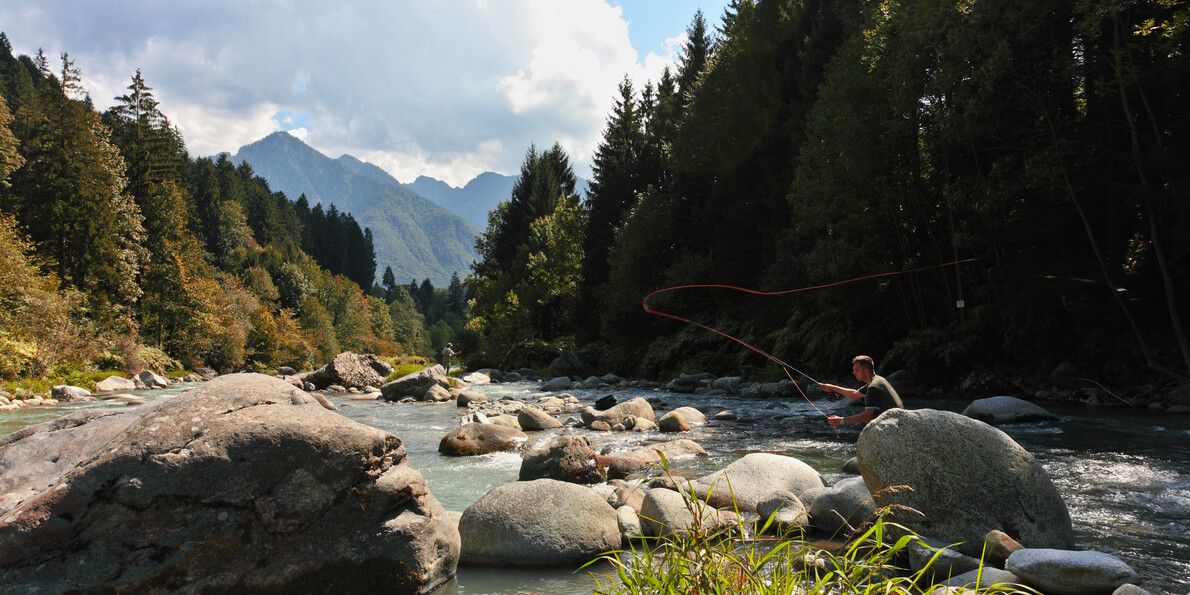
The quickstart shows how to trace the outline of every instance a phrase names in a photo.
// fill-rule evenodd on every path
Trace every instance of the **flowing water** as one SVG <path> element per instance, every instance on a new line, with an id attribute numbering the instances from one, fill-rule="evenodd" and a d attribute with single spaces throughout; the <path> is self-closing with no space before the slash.
<path id="1" fill-rule="evenodd" d="M 1116 409 L 1067 408 L 1045 404 L 1059 421 L 999 426 L 1043 463 L 1070 510 L 1078 547 L 1112 553 L 1137 569 L 1149 590 L 1181 594 L 1190 590 L 1190 418 Z M 586 404 L 610 393 L 622 401 L 640 396 L 665 402 L 657 411 L 687 405 L 732 409 L 740 419 L 701 425 L 685 436 L 701 444 L 712 456 L 672 463 L 671 473 L 695 478 L 719 469 L 750 452 L 771 452 L 797 457 L 821 472 L 830 484 L 842 479 L 841 465 L 854 454 L 858 428 L 846 427 L 838 438 L 816 411 L 803 399 L 743 399 L 738 397 L 683 395 L 651 390 L 569 390 Z M 452 404 L 388 404 L 331 395 L 343 416 L 391 432 L 403 440 L 412 465 L 423 474 L 430 489 L 447 510 L 461 511 L 492 488 L 518 479 L 520 456 L 510 453 L 460 458 L 439 456 L 437 449 L 441 437 L 458 424 L 460 410 Z M 441 594 L 590 594 L 595 584 L 587 571 L 546 571 L 459 567 L 457 578 L 436 593 Z M 123 406 L 112 402 L 61 405 L 0 414 L 0 437 L 24 426 L 56 418 L 80 407 Z M 589 435 L 597 451 L 621 452 L 662 438 L 655 433 L 601 433 L 582 430 L 556 430 L 534 439 L 546 439 L 558 431 L 579 432 Z M 493 399 L 512 398 L 534 401 L 546 394 L 530 383 L 473 386 Z M 909 399 L 906 406 L 961 411 L 965 402 Z M 133 393 L 151 399 L 174 397 L 183 389 Z"/>

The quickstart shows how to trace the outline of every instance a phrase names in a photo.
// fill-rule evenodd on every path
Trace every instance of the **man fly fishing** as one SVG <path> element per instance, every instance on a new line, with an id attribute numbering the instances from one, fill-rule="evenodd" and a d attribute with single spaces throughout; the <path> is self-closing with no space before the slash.
<path id="1" fill-rule="evenodd" d="M 859 355 L 852 359 L 852 372 L 857 380 L 864 384 L 860 389 L 849 389 L 826 383 L 819 383 L 820 388 L 829 395 L 833 393 L 853 400 L 864 399 L 865 407 L 864 411 L 855 415 L 846 417 L 836 416 L 828 416 L 828 423 L 834 428 L 846 423 L 865 423 L 875 418 L 884 411 L 895 408 L 903 408 L 903 402 L 893 386 L 884 378 L 875 374 L 873 358 L 865 355 Z"/>

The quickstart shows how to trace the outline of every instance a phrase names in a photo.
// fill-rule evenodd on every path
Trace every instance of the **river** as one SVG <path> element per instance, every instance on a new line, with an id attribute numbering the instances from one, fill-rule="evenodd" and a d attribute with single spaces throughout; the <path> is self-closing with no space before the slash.
<path id="1" fill-rule="evenodd" d="M 1079 548 L 1109 552 L 1136 568 L 1149 589 L 1181 594 L 1190 589 L 1190 416 L 1170 416 L 1118 408 L 1078 408 L 1041 403 L 1061 418 L 1057 421 L 999 426 L 1043 464 L 1068 506 Z M 701 444 L 711 456 L 675 464 L 674 474 L 697 477 L 714 471 L 751 452 L 772 452 L 797 457 L 819 471 L 831 484 L 845 477 L 840 468 L 853 454 L 858 428 L 846 428 L 838 438 L 806 400 L 768 399 L 673 394 L 659 390 L 571 390 L 584 404 L 611 393 L 622 401 L 640 396 L 666 402 L 658 411 L 685 405 L 720 407 L 734 410 L 740 419 L 697 427 L 685 436 Z M 423 474 L 429 487 L 446 509 L 461 511 L 493 487 L 518 480 L 520 455 L 509 453 L 459 458 L 438 455 L 438 441 L 458 422 L 460 410 L 452 404 L 386 404 L 330 395 L 345 417 L 391 432 L 403 440 L 412 465 Z M 585 571 L 528 571 L 459 567 L 457 578 L 436 594 L 589 594 L 595 582 Z M 116 402 L 71 404 L 0 413 L 0 436 L 32 423 L 50 420 L 82 407 L 123 406 Z M 597 451 L 621 452 L 660 438 L 658 434 L 579 432 L 589 434 Z M 479 385 L 472 388 L 494 399 L 513 398 L 535 401 L 546 394 L 531 383 Z M 907 407 L 962 411 L 966 402 L 909 398 Z M 162 391 L 134 392 L 149 399 L 170 398 L 185 390 L 182 386 Z"/>

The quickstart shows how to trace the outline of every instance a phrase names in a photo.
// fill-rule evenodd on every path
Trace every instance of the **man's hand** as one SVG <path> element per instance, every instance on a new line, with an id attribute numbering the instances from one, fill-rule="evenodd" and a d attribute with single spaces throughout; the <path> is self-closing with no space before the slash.
<path id="1" fill-rule="evenodd" d="M 825 393 L 826 399 L 830 401 L 834 401 L 840 398 L 840 395 L 834 392 L 834 388 L 833 385 L 827 384 L 819 384 L 820 389 Z"/>
<path id="2" fill-rule="evenodd" d="M 833 427 L 838 427 L 844 423 L 844 418 L 839 416 L 828 416 L 828 423 Z"/>

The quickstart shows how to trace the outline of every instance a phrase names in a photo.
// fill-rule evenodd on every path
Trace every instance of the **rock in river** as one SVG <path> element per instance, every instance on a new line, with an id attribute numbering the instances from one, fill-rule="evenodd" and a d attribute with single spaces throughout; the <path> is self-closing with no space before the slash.
<path id="1" fill-rule="evenodd" d="M 25 449 L 65 452 L 71 444 L 85 450 L 65 465 L 42 467 L 42 474 L 4 489 L 19 494 L 0 511 L 0 568 L 5 590 L 16 592 L 138 592 L 186 590 L 192 592 L 426 592 L 454 576 L 459 548 L 459 534 L 419 473 L 410 466 L 401 440 L 391 434 L 359 424 L 325 409 L 310 396 L 281 380 L 252 373 L 219 377 L 197 389 L 158 404 L 42 424 L 0 442 L 0 461 L 20 460 Z M 14 471 L 8 463 L 0 463 L 2 482 Z"/>
<path id="2" fill-rule="evenodd" d="M 980 556 L 985 534 L 992 530 L 1002 531 L 1026 547 L 1071 549 L 1074 539 L 1070 516 L 1064 503 L 1042 465 L 1005 433 L 987 424 L 956 413 L 929 409 L 915 410 L 894 409 L 885 412 L 865 427 L 857 442 L 857 456 L 861 474 L 878 507 L 898 504 L 919 511 L 920 515 L 901 509 L 894 513 L 897 522 L 920 534 L 951 543 L 963 543 L 958 549 L 967 555 Z M 885 490 L 895 485 L 912 488 Z"/>

